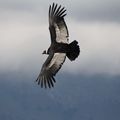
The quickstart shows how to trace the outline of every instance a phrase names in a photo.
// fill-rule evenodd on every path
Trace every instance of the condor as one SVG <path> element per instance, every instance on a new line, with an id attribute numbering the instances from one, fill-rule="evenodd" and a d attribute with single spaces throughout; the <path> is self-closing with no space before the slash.
<path id="1" fill-rule="evenodd" d="M 41 85 L 41 87 L 46 87 L 44 88 L 50 87 L 48 88 L 54 87 L 54 84 L 56 81 L 54 77 L 59 70 L 62 66 L 65 61 L 66 57 L 66 55 L 69 59 L 69 60 L 73 61 L 78 57 L 80 52 L 80 48 L 77 41 L 75 40 L 69 44 L 69 38 L 68 40 L 69 35 L 68 30 L 66 24 L 64 20 L 64 18 L 66 15 L 66 9 L 63 7 L 56 5 L 58 4 L 53 3 L 52 6 L 50 4 L 49 9 L 49 27 L 51 38 L 51 44 L 47 51 L 43 51 L 43 54 L 48 54 L 48 57 L 43 65 L 40 73 L 36 81 L 37 83 Z"/>

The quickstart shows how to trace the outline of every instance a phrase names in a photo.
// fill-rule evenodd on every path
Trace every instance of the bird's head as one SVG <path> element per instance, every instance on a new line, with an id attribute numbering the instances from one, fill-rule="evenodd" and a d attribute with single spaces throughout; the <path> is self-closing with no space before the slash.
<path id="1" fill-rule="evenodd" d="M 47 54 L 46 50 L 44 50 L 42 54 Z"/>
<path id="2" fill-rule="evenodd" d="M 49 46 L 48 50 L 44 50 L 42 54 L 49 54 L 50 52 L 50 48 Z"/>

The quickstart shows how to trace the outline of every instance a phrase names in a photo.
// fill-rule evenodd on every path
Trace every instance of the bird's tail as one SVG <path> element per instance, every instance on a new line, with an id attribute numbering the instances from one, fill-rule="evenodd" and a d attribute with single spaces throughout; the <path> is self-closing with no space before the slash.
<path id="1" fill-rule="evenodd" d="M 79 55 L 80 51 L 80 48 L 77 41 L 75 40 L 69 44 L 69 51 L 67 53 L 67 57 L 72 61 L 76 59 Z"/>

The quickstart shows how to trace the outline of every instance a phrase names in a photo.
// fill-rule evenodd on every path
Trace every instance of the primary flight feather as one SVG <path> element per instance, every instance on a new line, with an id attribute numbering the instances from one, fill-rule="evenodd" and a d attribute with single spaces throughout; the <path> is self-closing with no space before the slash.
<path id="1" fill-rule="evenodd" d="M 42 67 L 41 71 L 36 81 L 37 82 L 42 86 L 40 87 L 46 87 L 44 88 L 50 87 L 48 88 L 54 87 L 54 84 L 56 81 L 54 77 L 59 70 L 62 66 L 66 58 L 66 56 L 72 61 L 76 59 L 79 56 L 80 50 L 79 46 L 77 41 L 75 40 L 69 44 L 69 38 L 68 40 L 69 35 L 68 30 L 66 24 L 64 20 L 64 18 L 66 15 L 66 9 L 60 5 L 59 7 L 58 4 L 53 3 L 52 6 L 50 4 L 49 9 L 49 28 L 51 39 L 51 44 L 47 51 L 44 51 L 43 54 L 47 54 L 49 55 Z"/>

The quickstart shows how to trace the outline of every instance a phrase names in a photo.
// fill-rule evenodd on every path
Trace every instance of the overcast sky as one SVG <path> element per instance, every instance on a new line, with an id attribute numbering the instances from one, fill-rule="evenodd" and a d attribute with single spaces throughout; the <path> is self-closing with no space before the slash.
<path id="1" fill-rule="evenodd" d="M 67 15 L 65 18 L 69 30 L 70 36 L 70 42 L 75 39 L 79 41 L 79 44 L 81 48 L 81 54 L 76 61 L 72 63 L 67 59 L 61 71 L 64 71 L 72 73 L 91 74 L 101 74 L 120 75 L 120 13 L 119 15 L 120 7 L 120 0 L 88 0 L 84 1 L 74 0 L 75 1 L 67 0 L 56 0 L 56 2 L 66 7 L 67 11 Z M 46 57 L 41 54 L 43 50 L 48 48 L 50 44 L 50 37 L 48 27 L 48 10 L 49 4 L 52 4 L 53 0 L 16 0 L 0 0 L 0 72 L 2 73 L 12 71 L 18 71 L 22 70 L 27 71 L 34 71 L 38 72 L 46 58 Z"/>
<path id="2" fill-rule="evenodd" d="M 66 7 L 67 11 L 67 15 L 65 18 L 70 34 L 69 41 L 78 40 L 81 50 L 80 56 L 73 62 L 66 60 L 56 79 L 57 82 L 54 89 L 40 89 L 40 86 L 34 84 L 34 81 L 37 77 L 40 71 L 42 65 L 47 57 L 46 55 L 42 55 L 43 50 L 47 49 L 50 44 L 50 36 L 48 28 L 48 11 L 49 5 L 53 3 L 53 0 L 0 0 L 0 97 L 0 119 L 6 120 L 10 119 L 14 120 L 18 119 L 27 120 L 35 119 L 33 120 L 44 119 L 67 119 L 74 120 L 79 118 L 83 120 L 120 120 L 119 110 L 120 112 L 120 97 L 119 93 L 120 89 L 120 52 L 120 0 L 56 0 L 56 3 Z"/>

